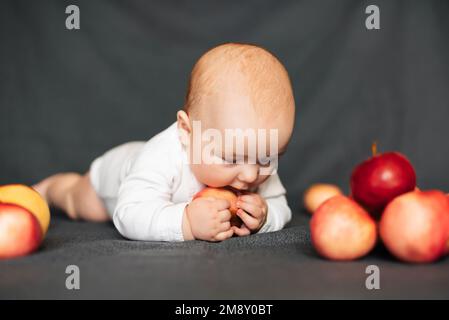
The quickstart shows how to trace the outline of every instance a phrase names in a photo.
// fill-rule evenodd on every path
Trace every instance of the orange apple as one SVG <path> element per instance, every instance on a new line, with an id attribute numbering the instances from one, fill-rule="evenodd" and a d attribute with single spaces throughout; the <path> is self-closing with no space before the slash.
<path id="1" fill-rule="evenodd" d="M 223 199 L 228 201 L 230 205 L 231 219 L 230 221 L 232 226 L 240 227 L 243 223 L 241 219 L 236 214 L 238 209 L 236 205 L 238 197 L 235 192 L 229 189 L 224 188 L 220 188 L 206 187 L 206 188 L 197 193 L 193 198 L 194 199 L 201 197 L 210 197 L 218 199 Z"/>
<path id="2" fill-rule="evenodd" d="M 42 238 L 42 233 L 41 228 L 37 219 L 31 212 L 24 208 L 14 204 L 0 203 L 0 259 L 11 258 L 26 255 L 36 250 L 40 245 Z"/>
<path id="3" fill-rule="evenodd" d="M 50 221 L 50 211 L 47 202 L 43 199 L 39 193 L 30 187 L 20 184 L 12 184 L 0 186 L 0 203 L 10 203 L 18 205 L 30 211 L 36 217 L 39 222 L 43 235 L 45 235 L 48 229 Z"/>
<path id="4" fill-rule="evenodd" d="M 351 260 L 359 258 L 369 253 L 375 245 L 377 237 L 375 220 L 364 209 L 353 200 L 343 195 L 336 195 L 326 201 L 316 210 L 311 219 L 310 224 L 311 236 L 312 244 L 320 255 L 328 259 L 335 260 Z"/>
<path id="5" fill-rule="evenodd" d="M 389 203 L 383 213 L 379 226 L 381 239 L 390 253 L 399 259 L 406 262 L 421 263 L 431 262 L 436 260 L 446 253 L 449 239 L 449 200 L 445 194 L 439 191 L 434 190 L 430 191 L 411 191 L 396 198 Z"/>
<path id="6" fill-rule="evenodd" d="M 343 194 L 340 188 L 335 185 L 329 184 L 317 183 L 309 187 L 305 192 L 303 197 L 304 205 L 308 212 L 312 213 L 325 201 L 333 196 Z"/>

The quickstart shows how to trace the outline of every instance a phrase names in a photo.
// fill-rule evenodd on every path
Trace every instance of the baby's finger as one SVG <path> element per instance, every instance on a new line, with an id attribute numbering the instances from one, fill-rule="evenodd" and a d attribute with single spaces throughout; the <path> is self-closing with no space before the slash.
<path id="1" fill-rule="evenodd" d="M 236 226 L 233 226 L 234 234 L 238 235 L 239 236 L 245 236 L 250 235 L 251 231 L 243 224 L 240 228 Z"/>
<path id="2" fill-rule="evenodd" d="M 219 218 L 220 222 L 223 222 L 230 221 L 231 217 L 231 213 L 230 210 L 226 209 L 227 210 L 223 210 L 219 212 Z"/>
<path id="3" fill-rule="evenodd" d="M 256 204 L 256 205 L 261 203 L 261 199 L 258 196 L 254 195 L 243 195 L 239 197 L 239 200 L 243 202 L 249 203 Z"/>
<path id="4" fill-rule="evenodd" d="M 237 212 L 237 214 L 242 220 L 245 225 L 251 230 L 257 229 L 259 225 L 259 221 L 255 218 L 250 215 L 243 210 L 241 209 L 240 208 Z"/>
<path id="5" fill-rule="evenodd" d="M 231 225 L 229 221 L 225 222 L 224 222 L 219 225 L 219 232 L 223 232 L 228 231 L 231 227 Z"/>
<path id="6" fill-rule="evenodd" d="M 227 231 L 222 232 L 217 234 L 214 238 L 215 241 L 222 241 L 232 237 L 234 231 L 232 228 Z"/>
<path id="7" fill-rule="evenodd" d="M 230 202 L 224 199 L 215 199 L 215 208 L 219 211 L 221 211 L 229 208 L 230 206 Z"/>
<path id="8" fill-rule="evenodd" d="M 242 209 L 254 217 L 260 217 L 262 212 L 262 211 L 261 207 L 251 203 L 242 202 L 238 202 L 238 207 Z"/>

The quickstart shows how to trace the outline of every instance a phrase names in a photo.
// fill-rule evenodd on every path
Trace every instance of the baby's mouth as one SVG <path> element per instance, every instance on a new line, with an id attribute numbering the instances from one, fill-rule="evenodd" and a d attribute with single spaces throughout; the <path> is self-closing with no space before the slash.
<path id="1" fill-rule="evenodd" d="M 252 187 L 247 185 L 247 186 L 239 188 L 231 186 L 230 186 L 225 187 L 237 194 L 241 194 L 251 190 L 252 188 Z"/>
<path id="2" fill-rule="evenodd" d="M 230 190 L 236 194 L 240 194 L 248 189 L 244 188 L 246 189 L 241 188 L 237 188 L 232 186 L 228 186 L 224 187 Z"/>

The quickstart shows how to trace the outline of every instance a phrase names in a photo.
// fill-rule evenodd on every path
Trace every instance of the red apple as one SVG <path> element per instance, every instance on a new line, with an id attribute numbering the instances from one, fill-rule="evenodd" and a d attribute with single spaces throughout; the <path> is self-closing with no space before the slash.
<path id="1" fill-rule="evenodd" d="M 375 245 L 377 236 L 376 229 L 376 224 L 372 217 L 359 205 L 351 199 L 343 195 L 336 195 L 326 201 L 316 210 L 311 219 L 310 226 L 312 243 L 320 255 L 331 260 L 351 260 L 359 258 L 370 252 Z"/>
<path id="2" fill-rule="evenodd" d="M 38 248 L 42 239 L 42 230 L 36 217 L 28 210 L 20 206 L 14 204 L 0 203 L 0 258 L 12 258 L 29 254 Z"/>
<path id="3" fill-rule="evenodd" d="M 210 197 L 219 199 L 223 199 L 227 200 L 230 204 L 231 219 L 230 221 L 232 226 L 240 227 L 243 223 L 241 219 L 236 214 L 238 209 L 236 204 L 238 197 L 235 192 L 229 189 L 225 188 L 220 188 L 206 187 L 206 188 L 197 193 L 193 198 L 194 199 L 201 197 Z"/>
<path id="4" fill-rule="evenodd" d="M 352 196 L 356 201 L 367 209 L 374 217 L 378 217 L 387 204 L 396 197 L 404 193 L 414 190 L 416 185 L 416 176 L 414 168 L 405 156 L 397 152 L 389 152 L 374 156 L 358 165 L 353 171 L 350 180 L 350 184 Z"/>
<path id="5" fill-rule="evenodd" d="M 313 213 L 323 202 L 332 197 L 336 195 L 343 194 L 339 187 L 331 184 L 316 183 L 309 187 L 304 193 L 303 199 L 304 205 L 306 209 L 309 213 Z"/>
<path id="6" fill-rule="evenodd" d="M 394 256 L 403 261 L 418 263 L 432 262 L 438 259 L 446 252 L 449 239 L 449 199 L 440 191 L 433 190 L 431 191 L 413 191 L 400 196 L 396 198 L 388 204 L 383 214 L 379 225 L 381 238 L 386 247 Z"/>
<path id="7" fill-rule="evenodd" d="M 449 254 L 449 241 L 448 239 L 446 250 L 446 254 Z M 446 194 L 448 201 L 449 199 L 449 193 L 447 194 Z"/>

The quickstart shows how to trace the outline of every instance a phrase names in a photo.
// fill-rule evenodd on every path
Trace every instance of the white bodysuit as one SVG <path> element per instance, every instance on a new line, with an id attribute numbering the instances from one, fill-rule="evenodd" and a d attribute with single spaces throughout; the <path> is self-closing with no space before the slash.
<path id="1" fill-rule="evenodd" d="M 101 199 L 112 218 L 115 226 L 124 237 L 134 240 L 155 241 L 183 241 L 182 220 L 184 209 L 195 194 L 205 187 L 194 176 L 188 163 L 187 153 L 178 136 L 177 123 L 175 123 L 146 142 L 141 141 L 126 143 L 112 149 L 93 161 L 90 167 L 90 174 L 91 182 L 97 194 Z M 255 190 L 266 200 L 268 208 L 267 221 L 258 232 L 267 232 L 281 230 L 291 220 L 291 212 L 285 196 L 286 192 L 277 174 L 273 174 Z"/>

